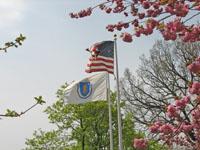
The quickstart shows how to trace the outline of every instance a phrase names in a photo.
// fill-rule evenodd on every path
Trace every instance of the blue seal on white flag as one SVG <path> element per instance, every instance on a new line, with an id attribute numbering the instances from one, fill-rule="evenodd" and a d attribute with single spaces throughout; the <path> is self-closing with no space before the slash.
<path id="1" fill-rule="evenodd" d="M 102 72 L 88 77 L 78 81 L 76 81 L 72 83 L 67 86 L 64 92 L 64 102 L 67 104 L 79 104 L 89 102 L 102 100 L 106 100 L 107 98 L 107 92 L 108 86 L 107 88 L 108 83 L 107 82 L 108 78 L 108 73 L 104 72 Z"/>
<path id="2" fill-rule="evenodd" d="M 78 86 L 77 89 L 78 94 L 81 98 L 85 99 L 89 97 L 91 95 L 92 91 L 92 86 L 90 82 L 78 82 L 80 83 L 76 86 Z"/>

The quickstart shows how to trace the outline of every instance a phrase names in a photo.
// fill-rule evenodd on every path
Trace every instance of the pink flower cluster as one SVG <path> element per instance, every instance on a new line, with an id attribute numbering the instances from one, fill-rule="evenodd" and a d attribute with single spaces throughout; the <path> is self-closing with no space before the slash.
<path id="1" fill-rule="evenodd" d="M 189 96 L 185 96 L 185 97 L 179 100 L 176 100 L 175 104 L 178 110 L 179 109 L 180 111 L 180 109 L 184 109 L 186 106 L 190 101 L 190 97 Z"/>
<path id="2" fill-rule="evenodd" d="M 92 8 L 88 8 L 86 9 L 79 11 L 81 12 L 75 13 L 71 13 L 69 14 L 71 18 L 77 18 L 75 19 L 82 18 L 88 16 L 90 16 L 92 13 Z"/>
<path id="3" fill-rule="evenodd" d="M 174 127 L 173 126 L 169 124 L 165 124 L 158 121 L 159 122 L 156 122 L 149 127 L 150 132 L 153 133 L 161 133 L 165 135 L 173 133 L 174 129 Z"/>
<path id="4" fill-rule="evenodd" d="M 124 32 L 126 33 L 122 33 L 121 36 L 123 41 L 128 42 L 132 42 L 132 35 L 128 34 L 130 33 Z"/>
<path id="5" fill-rule="evenodd" d="M 109 31 L 112 32 L 116 29 L 116 30 L 120 31 L 124 28 L 128 28 L 129 26 L 129 24 L 128 23 L 118 22 L 118 24 L 113 25 L 109 25 L 105 28 Z"/>
<path id="6" fill-rule="evenodd" d="M 171 118 L 179 116 L 178 115 L 177 110 L 178 112 L 178 110 L 175 105 L 170 104 L 169 106 L 168 104 L 167 111 L 167 116 Z"/>
<path id="7" fill-rule="evenodd" d="M 178 99 L 175 101 L 175 105 L 169 104 L 171 105 L 168 105 L 167 109 L 167 113 L 168 117 L 172 118 L 179 117 L 180 111 L 181 110 L 185 108 L 186 106 L 190 101 L 190 97 L 188 96 L 183 97 L 182 99 Z"/>
<path id="8" fill-rule="evenodd" d="M 198 107 L 192 111 L 192 124 L 195 137 L 195 141 L 196 145 L 195 144 L 196 149 L 200 150 L 198 149 L 200 149 L 200 106 L 196 106 Z"/>
<path id="9" fill-rule="evenodd" d="M 199 149 L 200 147 L 200 104 L 200 82 L 193 82 L 190 86 L 188 91 L 190 92 L 188 93 L 195 95 L 193 98 L 194 100 L 191 99 L 192 96 L 186 96 L 181 99 L 177 98 L 175 99 L 175 103 L 173 104 L 168 104 L 166 113 L 169 118 L 172 122 L 165 123 L 160 121 L 161 122 L 158 121 L 154 123 L 149 127 L 149 131 L 154 134 L 158 134 L 161 140 L 165 142 L 166 144 L 171 145 L 175 143 L 178 145 L 189 147 L 193 149 Z M 200 71 L 200 67 L 197 67 L 193 64 L 197 64 L 200 63 L 200 57 L 198 57 L 193 63 L 188 66 L 188 69 L 193 73 L 199 73 Z M 185 107 L 188 106 L 187 108 Z"/>
<path id="10" fill-rule="evenodd" d="M 194 26 L 196 25 L 187 27 L 187 29 L 182 31 L 180 34 L 180 36 L 184 43 L 185 42 L 193 42 L 200 41 L 200 25 L 198 25 Z"/>
<path id="11" fill-rule="evenodd" d="M 179 1 L 175 2 L 174 4 L 170 4 L 165 7 L 165 10 L 166 12 L 172 14 L 170 15 L 175 15 L 179 17 L 184 17 L 188 14 L 189 10 L 189 5 Z"/>
<path id="12" fill-rule="evenodd" d="M 174 127 L 170 124 L 162 124 L 164 125 L 160 126 L 159 131 L 161 133 L 165 134 L 165 135 L 173 133 L 174 129 Z"/>
<path id="13" fill-rule="evenodd" d="M 200 82 L 193 82 L 191 86 L 190 88 L 189 86 L 189 92 L 192 94 L 200 94 Z"/>
<path id="14" fill-rule="evenodd" d="M 146 150 L 148 146 L 148 144 L 147 140 L 146 140 L 142 138 L 136 139 L 138 138 L 134 139 L 133 143 L 133 147 L 134 147 L 138 150 Z"/>
<path id="15" fill-rule="evenodd" d="M 156 122 L 152 125 L 149 127 L 150 132 L 153 133 L 159 133 L 159 129 L 162 125 L 162 123 L 158 121 Z"/>
<path id="16" fill-rule="evenodd" d="M 178 122 L 180 123 L 176 124 L 173 125 L 169 123 L 161 123 L 157 124 L 157 123 L 152 124 L 149 128 L 149 131 L 154 134 L 158 134 L 160 138 L 160 140 L 164 141 L 166 144 L 171 145 L 174 143 L 176 143 L 178 145 L 184 146 L 191 147 L 191 144 L 189 138 L 187 136 L 193 132 L 194 130 L 199 129 L 196 126 L 198 125 L 199 128 L 200 125 L 196 123 L 197 124 L 191 124 L 187 122 Z M 196 137 L 200 137 L 195 132 L 194 136 Z M 181 134 L 182 136 L 182 137 L 180 136 Z"/>
<path id="17" fill-rule="evenodd" d="M 188 68 L 190 72 L 194 73 L 198 73 L 196 74 L 200 73 L 200 57 L 198 57 L 195 61 L 188 65 L 187 68 Z"/>
<path id="18" fill-rule="evenodd" d="M 197 123 L 196 122 L 200 123 L 200 108 L 198 106 L 198 108 L 193 110 L 192 113 L 192 115 L 193 123 Z M 200 127 L 200 124 L 199 125 Z M 199 129 L 200 129 L 200 128 L 199 127 Z"/>
<path id="19" fill-rule="evenodd" d="M 182 132 L 188 133 L 193 130 L 194 126 L 188 123 L 183 122 L 181 125 L 179 130 L 184 131 Z"/>
<path id="20" fill-rule="evenodd" d="M 178 38 L 176 37 L 181 37 L 181 39 L 185 42 L 192 42 L 199 41 L 200 39 L 200 35 L 199 37 L 200 31 L 200 27 L 199 25 L 190 27 L 190 26 L 188 27 L 183 24 L 180 17 L 175 19 L 174 20 L 169 22 L 165 24 L 164 28 L 160 30 L 165 40 L 175 40 Z"/>
<path id="21" fill-rule="evenodd" d="M 182 24 L 181 19 L 182 18 L 176 18 L 174 21 L 168 22 L 165 26 L 163 30 L 161 28 L 161 32 L 165 40 L 176 40 L 177 36 L 177 33 L 182 32 L 185 28 L 186 27 Z"/>

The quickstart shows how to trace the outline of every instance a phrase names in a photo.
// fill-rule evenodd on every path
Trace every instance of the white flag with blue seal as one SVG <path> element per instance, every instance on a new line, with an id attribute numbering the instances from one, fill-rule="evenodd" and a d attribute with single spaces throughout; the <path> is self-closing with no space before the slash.
<path id="1" fill-rule="evenodd" d="M 103 72 L 104 73 L 99 73 L 83 79 L 80 81 L 75 81 L 71 84 L 65 89 L 65 93 L 64 102 L 67 104 L 78 104 L 95 101 L 102 100 L 106 100 L 107 98 L 107 73 Z"/>

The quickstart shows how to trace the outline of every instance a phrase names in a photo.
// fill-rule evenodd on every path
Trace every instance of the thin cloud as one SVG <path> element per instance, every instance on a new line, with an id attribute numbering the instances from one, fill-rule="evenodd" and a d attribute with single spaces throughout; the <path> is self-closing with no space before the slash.
<path id="1" fill-rule="evenodd" d="M 16 24 L 17 23 L 22 20 L 23 16 L 23 12 L 25 9 L 25 0 L 0 0 L 0 28 L 5 27 L 12 26 Z"/>

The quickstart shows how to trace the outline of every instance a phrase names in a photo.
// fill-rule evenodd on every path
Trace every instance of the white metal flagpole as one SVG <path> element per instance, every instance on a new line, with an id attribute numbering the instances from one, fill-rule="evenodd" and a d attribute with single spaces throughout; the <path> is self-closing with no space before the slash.
<path id="1" fill-rule="evenodd" d="M 118 116 L 117 114 L 118 120 L 118 142 L 119 150 L 123 150 L 122 135 L 121 117 L 120 101 L 120 97 L 119 82 L 119 78 L 118 67 L 118 63 L 117 48 L 117 36 L 115 33 L 114 38 L 114 48 L 115 52 L 114 50 L 115 55 L 116 71 L 116 76 L 117 92 L 117 112 Z"/>
<path id="2" fill-rule="evenodd" d="M 113 137 L 112 122 L 112 104 L 110 98 L 110 84 L 109 73 L 107 73 L 107 97 L 108 103 L 109 117 L 109 127 L 110 141 L 110 150 L 113 150 Z"/>

